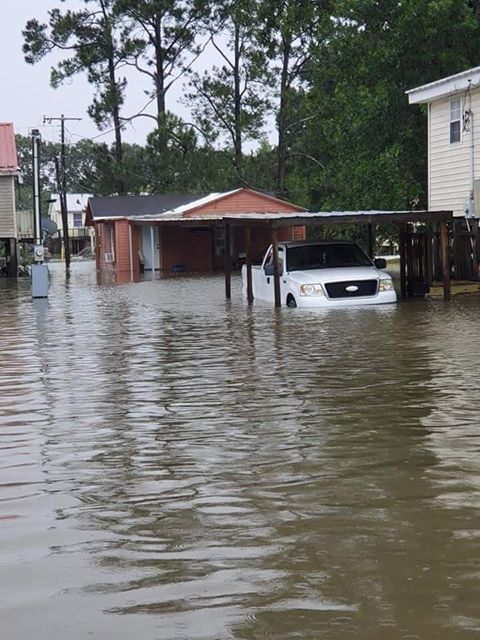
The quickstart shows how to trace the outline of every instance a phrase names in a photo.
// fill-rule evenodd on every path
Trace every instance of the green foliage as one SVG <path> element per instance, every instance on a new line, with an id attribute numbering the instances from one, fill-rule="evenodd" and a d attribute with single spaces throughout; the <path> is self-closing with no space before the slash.
<path id="1" fill-rule="evenodd" d="M 155 100 L 159 122 L 166 110 L 165 96 L 171 87 L 183 74 L 189 66 L 187 54 L 199 55 L 200 49 L 196 39 L 201 21 L 209 10 L 209 3 L 205 0 L 112 0 L 116 17 L 125 25 L 124 35 L 131 57 L 130 62 L 140 74 L 147 76 L 152 84 L 152 90 L 149 94 L 151 101 Z"/>
<path id="2" fill-rule="evenodd" d="M 299 143 L 313 154 L 321 151 L 324 167 L 312 193 L 312 205 L 329 209 L 407 209 L 413 206 L 426 206 L 426 116 L 423 108 L 409 106 L 405 91 L 419 85 L 459 71 L 476 63 L 480 54 L 480 32 L 478 23 L 465 3 L 457 0 L 403 0 L 379 0 L 373 3 L 362 0 L 340 0 L 337 5 L 338 17 L 330 38 L 316 47 L 310 67 L 310 100 L 318 106 L 319 118 L 310 123 Z"/>
<path id="3" fill-rule="evenodd" d="M 264 51 L 257 46 L 256 37 L 255 14 L 257 3 L 250 0 L 239 2 L 235 0 L 225 0 L 215 3 L 215 10 L 207 23 L 212 45 L 222 60 L 222 64 L 200 74 L 193 74 L 190 83 L 191 92 L 186 95 L 186 102 L 191 106 L 194 119 L 207 143 L 212 144 L 220 140 L 224 149 L 233 148 L 235 155 L 235 168 L 238 175 L 242 174 L 242 156 L 245 141 L 262 140 L 266 115 L 271 106 L 267 93 L 271 83 L 271 73 L 267 66 Z"/>
<path id="4" fill-rule="evenodd" d="M 53 69 L 52 82 L 55 86 L 83 71 L 96 90 L 89 112 L 99 128 L 115 125 L 115 146 L 83 141 L 69 147 L 67 161 L 68 190 L 108 194 L 124 190 L 131 193 L 165 191 L 198 192 L 229 189 L 243 185 L 279 193 L 313 210 L 346 209 L 403 209 L 427 206 L 427 140 L 425 107 L 409 106 L 405 91 L 480 63 L 480 0 L 161 0 L 85 0 L 85 9 L 78 11 L 50 10 L 48 25 L 31 19 L 24 29 L 26 62 L 34 63 L 55 50 L 65 52 L 65 58 Z M 125 65 L 150 79 L 149 101 L 156 101 L 156 115 L 142 111 L 132 117 L 150 117 L 154 126 L 145 146 L 121 144 L 121 108 L 128 88 L 120 70 Z M 164 99 L 173 83 L 188 72 L 190 80 L 186 101 L 193 111 L 194 123 L 187 123 L 168 111 Z M 56 191 L 53 157 L 59 153 L 58 145 L 44 144 L 42 184 L 45 191 Z M 208 42 L 215 48 L 222 62 L 200 74 L 190 73 L 192 62 Z M 266 121 L 273 112 L 278 134 L 275 146 L 265 142 Z M 30 140 L 19 138 L 22 165 L 29 167 Z M 259 147 L 246 154 L 246 143 L 253 140 Z M 393 230 L 381 229 L 379 235 L 387 237 Z M 21 203 L 29 205 L 27 189 Z"/>
<path id="5" fill-rule="evenodd" d="M 24 40 L 23 50 L 27 64 L 34 64 L 51 52 L 55 50 L 70 54 L 51 69 L 51 85 L 57 89 L 65 80 L 79 73 L 85 72 L 89 82 L 96 87 L 96 92 L 88 113 L 101 130 L 111 125 L 114 111 L 118 111 L 123 103 L 126 80 L 116 78 L 116 72 L 131 52 L 124 46 L 125 38 L 125 29 L 119 27 L 112 12 L 113 0 L 85 0 L 86 8 L 78 11 L 67 10 L 64 14 L 57 8 L 49 11 L 49 24 L 40 24 L 36 18 L 28 21 L 23 32 Z"/>

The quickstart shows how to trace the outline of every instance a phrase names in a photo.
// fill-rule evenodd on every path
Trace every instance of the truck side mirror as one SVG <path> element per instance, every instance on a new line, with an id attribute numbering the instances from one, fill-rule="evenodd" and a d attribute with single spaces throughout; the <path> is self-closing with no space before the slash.
<path id="1" fill-rule="evenodd" d="M 387 261 L 383 258 L 376 258 L 374 261 L 375 267 L 379 269 L 386 269 L 387 267 Z"/>

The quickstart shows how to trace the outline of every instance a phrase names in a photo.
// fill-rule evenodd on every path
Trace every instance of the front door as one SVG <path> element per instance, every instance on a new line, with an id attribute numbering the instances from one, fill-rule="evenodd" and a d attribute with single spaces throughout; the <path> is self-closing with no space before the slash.
<path id="1" fill-rule="evenodd" d="M 160 266 L 160 239 L 158 226 L 152 225 L 142 225 L 142 247 L 141 252 L 144 266 L 144 270 L 152 271 L 152 265 L 154 270 L 159 270 Z"/>

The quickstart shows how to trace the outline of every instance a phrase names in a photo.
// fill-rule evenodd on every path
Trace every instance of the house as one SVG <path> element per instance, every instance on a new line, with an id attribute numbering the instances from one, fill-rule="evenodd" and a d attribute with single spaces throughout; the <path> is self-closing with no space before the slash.
<path id="1" fill-rule="evenodd" d="M 427 104 L 428 123 L 428 209 L 433 211 L 446 210 L 453 210 L 455 216 L 464 216 L 466 213 L 473 217 L 475 201 L 477 217 L 480 213 L 480 111 L 480 67 L 476 67 L 407 91 L 410 104 Z"/>
<path id="2" fill-rule="evenodd" d="M 92 197 L 92 194 L 80 194 L 70 193 L 66 195 L 67 205 L 68 232 L 70 241 L 70 249 L 72 254 L 76 254 L 86 249 L 93 251 L 94 245 L 94 233 L 92 227 L 87 227 L 85 223 L 88 200 Z M 51 194 L 49 203 L 48 216 L 57 226 L 58 232 L 53 239 L 53 246 L 50 250 L 54 253 L 61 253 L 62 223 L 60 200 L 59 194 Z"/>
<path id="3" fill-rule="evenodd" d="M 8 275 L 14 277 L 17 273 L 17 231 L 15 197 L 15 180 L 19 172 L 13 123 L 0 123 L 0 242 L 3 246 L 4 261 L 3 259 L 2 270 Z"/>
<path id="4" fill-rule="evenodd" d="M 224 193 L 193 194 L 168 194 L 129 196 L 93 197 L 88 200 L 86 225 L 94 225 L 97 269 L 102 273 L 113 275 L 121 279 L 138 277 L 141 271 L 162 272 L 182 271 L 209 272 L 224 268 L 225 250 L 225 226 L 222 219 L 227 215 L 276 213 L 295 214 L 305 212 L 304 208 L 251 189 L 241 188 Z M 235 266 L 239 266 L 245 254 L 245 240 L 243 231 L 239 229 L 230 229 L 230 252 Z M 251 231 L 252 253 L 260 253 L 269 242 L 270 234 L 263 228 Z M 283 228 L 281 239 L 304 239 L 304 227 Z"/>

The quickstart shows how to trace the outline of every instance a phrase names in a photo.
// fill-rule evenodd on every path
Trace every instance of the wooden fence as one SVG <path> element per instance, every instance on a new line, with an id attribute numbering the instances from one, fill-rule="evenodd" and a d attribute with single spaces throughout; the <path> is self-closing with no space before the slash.
<path id="1" fill-rule="evenodd" d="M 407 276 L 407 293 L 411 296 L 426 295 L 434 281 L 442 281 L 442 267 L 440 253 L 440 241 L 439 230 L 433 226 L 419 226 L 407 225 L 405 232 L 405 256 Z M 451 222 L 449 233 L 449 258 L 450 276 L 454 280 L 480 281 L 479 273 L 480 255 L 480 238 L 478 221 L 470 221 L 468 227 L 464 218 Z"/>

